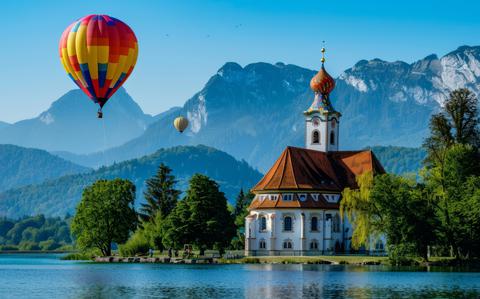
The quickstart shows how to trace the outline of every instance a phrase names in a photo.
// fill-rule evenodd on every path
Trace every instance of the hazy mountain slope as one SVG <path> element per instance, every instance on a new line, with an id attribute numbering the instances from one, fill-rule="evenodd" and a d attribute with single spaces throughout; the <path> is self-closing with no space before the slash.
<path id="1" fill-rule="evenodd" d="M 6 127 L 10 124 L 2 121 L 1 121 L 0 122 L 0 129 L 1 129 Z"/>
<path id="2" fill-rule="evenodd" d="M 47 179 L 51 179 L 66 175 L 88 171 L 88 168 L 80 166 L 53 155 L 45 151 L 36 149 L 25 148 L 12 145 L 0 145 L 0 191 L 17 187 L 41 182 Z"/>
<path id="3" fill-rule="evenodd" d="M 104 119 L 97 119 L 96 114 L 98 107 L 79 90 L 73 90 L 68 92 L 53 103 L 49 109 L 35 118 L 21 121 L 0 129 L 0 143 L 5 143 L 28 147 L 33 147 L 53 151 L 68 151 L 74 153 L 86 153 L 99 151 L 111 147 L 119 145 L 142 134 L 153 118 L 149 115 L 144 114 L 142 110 L 122 88 L 111 98 L 104 108 Z"/>
<path id="4" fill-rule="evenodd" d="M 422 163 L 426 156 L 426 151 L 422 148 L 411 148 L 392 146 L 376 146 L 371 148 L 371 149 L 375 154 L 382 164 L 384 168 L 387 172 L 396 174 L 400 175 L 408 173 L 418 173 L 422 166 Z"/>
<path id="5" fill-rule="evenodd" d="M 232 202 L 241 188 L 248 189 L 254 185 L 261 178 L 261 174 L 249 166 L 246 162 L 236 160 L 228 154 L 206 146 L 197 146 L 195 147 L 177 147 L 159 150 L 151 155 L 117 164 L 84 174 L 66 176 L 40 184 L 9 190 L 0 194 L 0 216 L 7 216 L 13 218 L 28 215 L 44 214 L 49 216 L 56 215 L 62 216 L 67 213 L 73 213 L 85 187 L 102 178 L 111 179 L 119 177 L 129 179 L 136 184 L 138 193 L 138 203 L 141 199 L 145 180 L 153 175 L 161 162 L 171 166 L 178 181 L 178 188 L 185 191 L 189 178 L 196 173 L 201 173 L 207 175 L 218 182 L 222 190 Z"/>
<path id="6" fill-rule="evenodd" d="M 218 148 L 246 161 L 264 171 L 268 168 L 286 145 L 303 146 L 304 126 L 302 113 L 312 103 L 313 95 L 309 88 L 309 82 L 315 71 L 292 65 L 256 63 L 242 67 L 235 63 L 227 63 L 212 76 L 203 89 L 186 102 L 180 111 L 162 116 L 140 136 L 118 147 L 108 150 L 105 155 L 101 153 L 74 157 L 73 161 L 95 167 L 104 162 L 120 161 L 153 152 L 159 147 L 183 144 L 206 144 Z M 432 55 L 411 64 L 403 62 L 387 62 L 379 59 L 363 60 L 341 74 L 336 80 L 337 86 L 331 96 L 332 103 L 343 115 L 340 124 L 340 149 L 356 149 L 377 145 L 389 145 L 419 147 L 427 133 L 430 115 L 438 109 L 453 88 L 468 87 L 478 94 L 480 87 L 480 47 L 468 47 L 464 46 L 440 58 Z M 172 120 L 179 114 L 187 116 L 190 121 L 190 128 L 183 134 L 178 134 L 172 127 Z"/>

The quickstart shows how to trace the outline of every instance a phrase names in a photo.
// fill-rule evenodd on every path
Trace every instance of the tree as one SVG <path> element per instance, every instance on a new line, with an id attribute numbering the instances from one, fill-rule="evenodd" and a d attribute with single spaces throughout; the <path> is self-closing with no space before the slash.
<path id="1" fill-rule="evenodd" d="M 346 215 L 354 228 L 352 235 L 351 245 L 354 249 L 363 246 L 369 247 L 369 239 L 371 235 L 379 234 L 378 227 L 382 217 L 377 207 L 370 200 L 370 193 L 373 186 L 373 176 L 372 172 L 366 172 L 361 175 L 356 177 L 357 184 L 359 188 L 357 189 L 345 188 L 342 194 L 342 199 L 340 203 L 340 213 L 342 218 Z"/>
<path id="2" fill-rule="evenodd" d="M 389 254 L 411 255 L 420 256 L 427 260 L 428 246 L 434 242 L 434 209 L 429 202 L 422 185 L 418 185 L 414 180 L 389 174 L 374 176 L 370 173 L 364 173 L 357 178 L 358 189 L 345 189 L 342 195 L 340 210 L 343 218 L 345 212 L 353 227 L 352 247 L 357 248 L 361 246 L 369 247 L 371 238 L 375 238 L 385 234 L 389 247 Z"/>
<path id="3" fill-rule="evenodd" d="M 436 215 L 439 221 L 438 234 L 440 240 L 452 249 L 452 255 L 457 258 L 461 258 L 470 256 L 470 249 L 465 244 L 471 241 L 469 238 L 469 230 L 471 225 L 475 225 L 476 220 L 466 216 L 478 212 L 474 209 L 479 206 L 472 202 L 470 206 L 466 204 L 474 195 L 474 189 L 475 183 L 480 174 L 480 170 L 478 166 L 480 162 L 478 151 L 470 145 L 458 144 L 454 144 L 445 150 L 443 161 L 428 170 L 424 176 L 425 181 L 436 210 Z"/>
<path id="4" fill-rule="evenodd" d="M 200 249 L 200 254 L 203 255 L 206 248 L 215 248 L 223 251 L 229 244 L 232 238 L 235 233 L 235 229 L 232 216 L 228 210 L 227 203 L 224 193 L 220 191 L 217 183 L 206 176 L 198 174 L 196 174 L 189 180 L 189 186 L 184 199 L 180 201 L 172 212 L 167 218 L 165 226 L 165 246 L 173 245 L 177 248 L 182 244 L 191 243 Z"/>
<path id="5" fill-rule="evenodd" d="M 72 221 L 71 227 L 73 235 L 76 237 L 77 245 L 83 250 L 94 248 L 99 249 L 104 257 L 111 255 L 112 242 L 120 244 L 126 242 L 129 236 L 130 232 L 136 228 L 137 220 L 137 214 L 134 209 L 135 191 L 135 186 L 131 181 L 120 179 L 112 180 L 99 180 L 92 185 L 84 189 L 82 198 L 76 209 L 76 213 Z"/>
<path id="6" fill-rule="evenodd" d="M 253 199 L 255 195 L 250 192 L 246 194 L 244 193 L 243 189 L 241 189 L 237 198 L 233 213 L 233 217 L 236 229 L 236 237 L 232 241 L 232 247 L 235 249 L 240 249 L 244 248 L 245 240 L 245 217 L 249 214 L 248 207 Z"/>
<path id="7" fill-rule="evenodd" d="M 478 109 L 478 101 L 474 94 L 467 89 L 456 89 L 455 91 L 451 92 L 449 99 L 445 103 L 443 111 L 432 116 L 430 123 L 430 136 L 425 140 L 424 145 L 428 154 L 426 161 L 428 165 L 442 163 L 444 157 L 444 153 L 447 148 L 454 144 L 469 144 L 478 149 L 480 142 L 480 133 L 478 127 L 479 122 Z"/>
<path id="8" fill-rule="evenodd" d="M 142 221 L 147 222 L 155 219 L 157 212 L 159 212 L 164 217 L 168 216 L 177 203 L 178 198 L 180 191 L 176 190 L 174 187 L 176 183 L 175 178 L 171 173 L 171 169 L 162 163 L 158 169 L 156 175 L 146 181 L 147 190 L 144 193 L 146 203 L 142 203 L 141 213 L 139 214 Z"/>
<path id="9" fill-rule="evenodd" d="M 403 255 L 412 255 L 421 257 L 428 261 L 428 246 L 432 245 L 435 240 L 434 230 L 436 226 L 434 214 L 434 209 L 427 196 L 423 185 L 417 184 L 414 180 L 390 174 L 386 174 L 374 177 L 374 183 L 370 195 L 370 201 L 381 216 L 376 229 L 386 236 L 389 247 L 389 253 L 395 253 Z"/>

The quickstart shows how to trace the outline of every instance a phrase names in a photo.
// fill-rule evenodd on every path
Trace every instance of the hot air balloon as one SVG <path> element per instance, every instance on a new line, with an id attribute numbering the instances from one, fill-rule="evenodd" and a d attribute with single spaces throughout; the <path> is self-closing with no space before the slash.
<path id="1" fill-rule="evenodd" d="M 182 116 L 178 116 L 174 121 L 174 126 L 181 134 L 187 128 L 189 123 L 187 118 L 186 118 Z"/>
<path id="2" fill-rule="evenodd" d="M 68 75 L 88 97 L 100 106 L 97 117 L 102 118 L 102 108 L 108 100 L 122 85 L 128 78 L 132 72 L 138 56 L 138 46 L 136 36 L 129 26 L 117 19 L 106 15 L 89 15 L 76 21 L 66 28 L 61 37 L 59 47 L 61 61 Z"/>

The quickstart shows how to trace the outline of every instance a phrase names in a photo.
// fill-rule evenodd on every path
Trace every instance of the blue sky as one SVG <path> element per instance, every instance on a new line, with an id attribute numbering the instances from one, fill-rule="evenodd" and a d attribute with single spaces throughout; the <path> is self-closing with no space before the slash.
<path id="1" fill-rule="evenodd" d="M 94 13 L 111 15 L 124 21 L 134 30 L 139 41 L 139 59 L 133 74 L 124 86 L 146 113 L 156 114 L 176 105 L 181 105 L 205 84 L 208 79 L 227 61 L 236 61 L 242 65 L 260 61 L 274 63 L 280 61 L 310 68 L 319 68 L 321 41 L 327 40 L 327 67 L 331 74 L 338 75 L 359 60 L 376 58 L 412 62 L 433 53 L 443 55 L 462 45 L 480 45 L 480 1 L 372 1 L 324 0 L 310 1 L 261 1 L 179 1 L 109 1 L 39 1 L 5 0 L 0 2 L 2 14 L 0 53 L 0 120 L 11 122 L 36 116 L 61 95 L 75 86 L 66 75 L 58 58 L 58 41 L 63 30 L 71 23 L 82 16 Z"/>

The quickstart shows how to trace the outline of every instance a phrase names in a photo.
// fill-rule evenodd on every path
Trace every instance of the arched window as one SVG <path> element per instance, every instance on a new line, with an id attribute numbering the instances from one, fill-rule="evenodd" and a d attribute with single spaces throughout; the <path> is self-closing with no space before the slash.
<path id="1" fill-rule="evenodd" d="M 265 239 L 264 241 L 263 239 L 259 241 L 259 248 L 262 249 L 266 249 L 266 244 Z"/>
<path id="2" fill-rule="evenodd" d="M 310 243 L 310 249 L 313 250 L 318 250 L 318 241 L 316 240 L 312 240 Z"/>
<path id="3" fill-rule="evenodd" d="M 334 131 L 331 131 L 330 134 L 330 144 L 333 145 L 335 144 L 335 135 Z"/>
<path id="4" fill-rule="evenodd" d="M 292 249 L 293 247 L 293 245 L 291 241 L 289 240 L 285 240 L 283 243 L 283 248 L 286 249 Z"/>
<path id="5" fill-rule="evenodd" d="M 333 218 L 332 228 L 333 232 L 337 232 L 336 233 L 340 232 L 340 218 L 338 214 L 335 214 L 335 216 Z"/>
<path id="6" fill-rule="evenodd" d="M 311 231 L 318 231 L 318 218 L 315 216 L 311 218 Z"/>
<path id="7" fill-rule="evenodd" d="M 320 135 L 318 131 L 316 129 L 314 132 L 313 130 L 312 137 L 312 144 L 319 144 L 320 142 Z"/>
<path id="8" fill-rule="evenodd" d="M 284 231 L 292 231 L 292 217 L 290 216 L 285 216 L 284 219 Z"/>
<path id="9" fill-rule="evenodd" d="M 262 231 L 266 231 L 267 227 L 267 220 L 265 216 L 262 216 L 260 219 L 260 230 Z"/>

